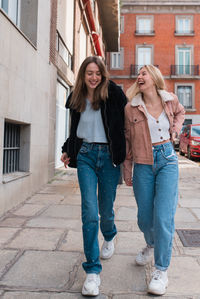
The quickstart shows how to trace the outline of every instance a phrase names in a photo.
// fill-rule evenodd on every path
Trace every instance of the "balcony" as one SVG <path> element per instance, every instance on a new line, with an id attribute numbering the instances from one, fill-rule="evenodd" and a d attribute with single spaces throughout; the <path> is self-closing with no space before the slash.
<path id="1" fill-rule="evenodd" d="M 180 78 L 189 78 L 199 76 L 199 65 L 171 65 L 171 77 Z"/>
<path id="2" fill-rule="evenodd" d="M 141 68 L 145 65 L 137 65 L 131 64 L 130 69 L 130 76 L 133 77 L 137 77 L 138 75 L 138 73 L 140 69 Z M 158 68 L 160 66 L 157 65 L 153 65 Z"/>
<path id="3" fill-rule="evenodd" d="M 56 49 L 60 56 L 66 64 L 69 69 L 72 70 L 73 65 L 72 64 L 72 57 L 73 59 L 72 55 L 67 47 L 58 30 L 57 29 L 56 36 Z"/>
<path id="4" fill-rule="evenodd" d="M 143 36 L 143 35 L 147 36 L 145 35 L 151 36 L 155 35 L 155 31 L 153 30 L 135 30 L 135 35 Z"/>

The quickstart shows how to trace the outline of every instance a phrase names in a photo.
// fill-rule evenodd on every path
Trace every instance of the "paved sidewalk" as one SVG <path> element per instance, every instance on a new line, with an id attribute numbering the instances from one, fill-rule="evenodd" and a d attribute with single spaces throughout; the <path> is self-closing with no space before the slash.
<path id="1" fill-rule="evenodd" d="M 60 170 L 53 180 L 21 205 L 10 211 L 0 219 L 0 297 L 6 299 L 47 299 L 82 298 L 81 290 L 85 275 L 81 265 L 84 258 L 82 244 L 80 210 L 80 194 L 77 182 L 76 171 L 72 169 Z M 116 221 L 118 231 L 115 254 L 111 259 L 102 261 L 103 269 L 101 276 L 102 282 L 100 290 L 101 294 L 95 298 L 106 299 L 110 298 L 117 299 L 134 299 L 157 298 L 146 294 L 146 282 L 149 278 L 151 266 L 143 267 L 136 266 L 134 260 L 138 250 L 145 245 L 142 234 L 138 229 L 136 221 L 137 211 L 132 189 L 123 185 L 119 186 L 115 205 Z M 169 287 L 165 298 L 200 299 L 200 247 L 184 247 L 176 232 L 174 242 L 172 262 L 169 271 Z M 193 229 L 200 230 L 200 167 L 184 158 L 180 157 L 180 198 L 176 218 L 176 229 Z M 100 233 L 99 238 L 101 245 L 103 240 Z"/>

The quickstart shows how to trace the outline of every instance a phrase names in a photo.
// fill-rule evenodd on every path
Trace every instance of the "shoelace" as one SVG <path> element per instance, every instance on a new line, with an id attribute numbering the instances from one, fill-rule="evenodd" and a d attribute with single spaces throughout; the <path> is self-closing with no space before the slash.
<path id="1" fill-rule="evenodd" d="M 106 240 L 105 247 L 108 251 L 111 247 L 111 242 L 107 242 Z"/>
<path id="2" fill-rule="evenodd" d="M 91 276 L 89 276 L 87 280 L 88 280 L 88 282 L 94 281 L 97 282 L 97 276 L 93 275 Z"/>
<path id="3" fill-rule="evenodd" d="M 161 271 L 159 270 L 157 270 L 153 272 L 152 277 L 153 279 L 158 280 L 161 278 Z"/>

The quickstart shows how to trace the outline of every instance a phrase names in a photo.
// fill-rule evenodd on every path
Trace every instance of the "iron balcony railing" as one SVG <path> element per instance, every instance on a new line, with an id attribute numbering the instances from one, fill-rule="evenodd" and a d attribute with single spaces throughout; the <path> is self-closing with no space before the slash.
<path id="1" fill-rule="evenodd" d="M 58 30 L 57 29 L 56 36 L 56 49 L 69 68 L 72 70 L 72 55 L 67 47 Z"/>
<path id="2" fill-rule="evenodd" d="M 141 68 L 145 65 L 137 65 L 131 64 L 130 69 L 130 75 L 133 76 L 137 76 L 139 72 L 140 68 Z M 157 68 L 160 66 L 157 65 L 153 65 L 156 66 Z"/>
<path id="3" fill-rule="evenodd" d="M 199 76 L 199 65 L 171 65 L 171 76 L 181 76 L 185 75 L 190 76 Z"/>

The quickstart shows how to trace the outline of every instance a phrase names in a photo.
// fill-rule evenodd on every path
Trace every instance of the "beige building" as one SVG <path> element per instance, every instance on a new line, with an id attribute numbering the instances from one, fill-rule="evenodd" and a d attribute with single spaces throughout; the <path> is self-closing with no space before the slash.
<path id="1" fill-rule="evenodd" d="M 32 1 L 26 0 L 0 0 L 0 108 L 0 216 L 9 209 L 23 201 L 41 188 L 41 186 L 53 177 L 55 168 L 61 166 L 60 160 L 61 146 L 68 135 L 69 127 L 69 116 L 64 106 L 68 95 L 73 85 L 79 66 L 86 56 L 93 55 L 105 56 L 105 51 L 118 51 L 119 43 L 119 0 L 108 1 L 82 0 L 36 0 Z"/>

